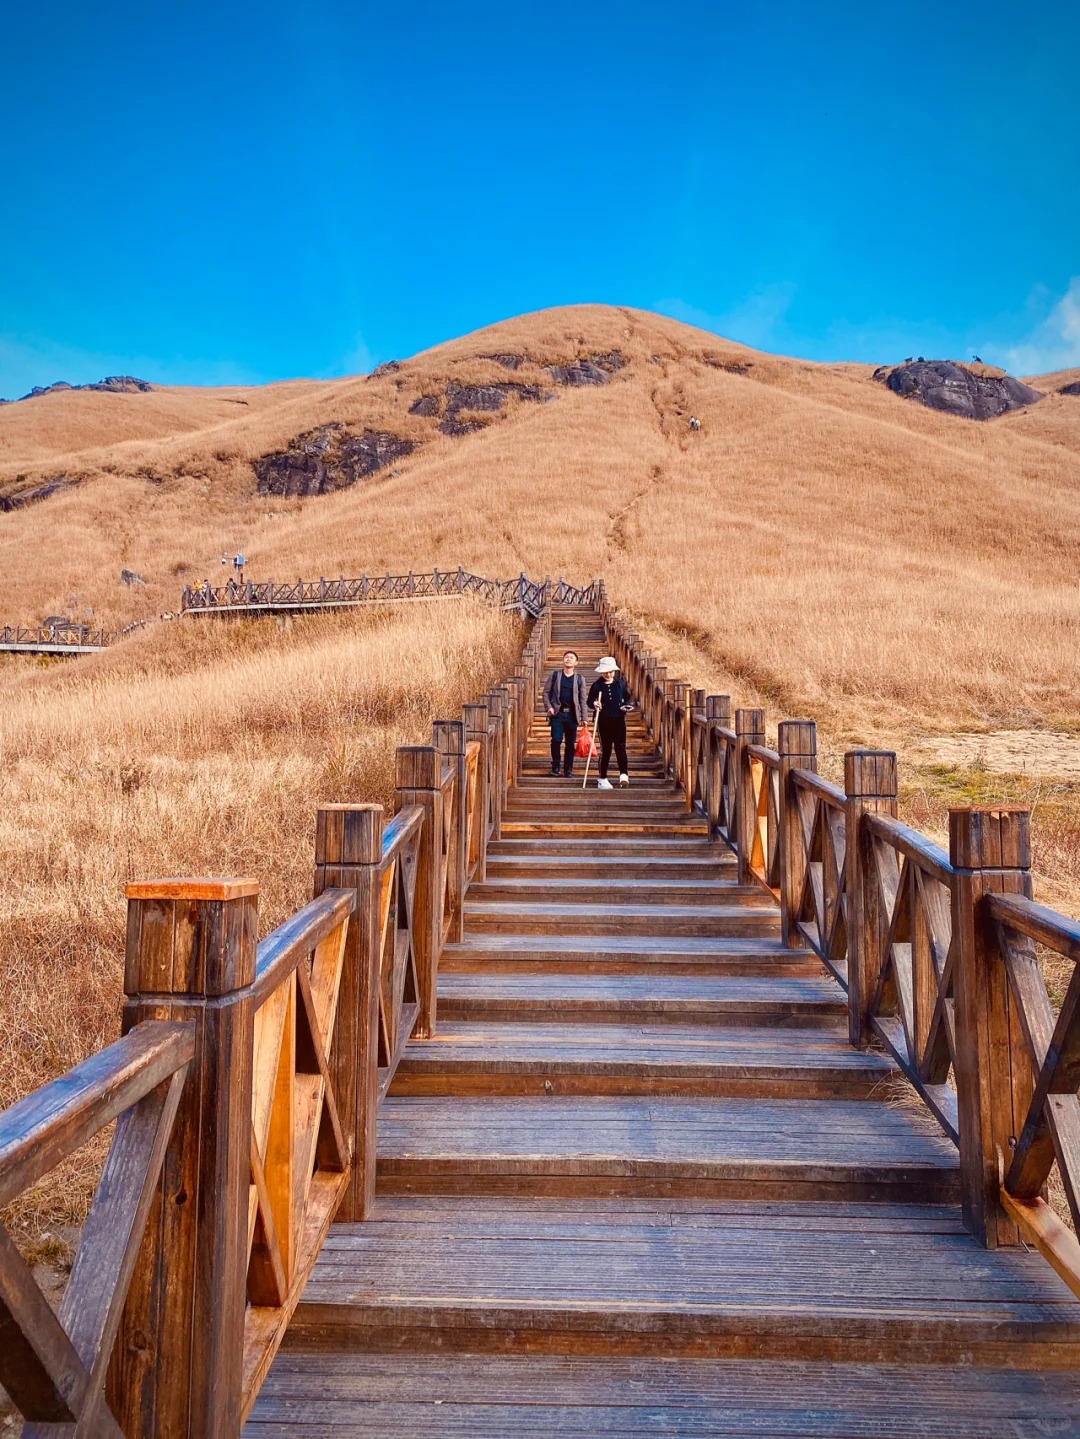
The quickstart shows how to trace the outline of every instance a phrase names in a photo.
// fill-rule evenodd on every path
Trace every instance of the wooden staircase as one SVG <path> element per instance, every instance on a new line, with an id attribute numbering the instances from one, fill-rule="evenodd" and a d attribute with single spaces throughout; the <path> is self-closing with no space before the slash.
<path id="1" fill-rule="evenodd" d="M 669 779 L 640 719 L 630 721 L 631 788 L 604 793 L 548 774 L 547 726 L 538 707 L 521 773 L 488 856 L 485 878 L 467 892 L 463 939 L 442 951 L 436 1038 L 409 1042 L 379 1116 L 377 1201 L 370 1220 L 333 1226 L 245 1429 L 252 1439 L 315 1433 L 372 1439 L 518 1435 L 947 1436 L 951 1439 L 1080 1434 L 1080 1306 L 1040 1256 L 1022 1249 L 984 1249 L 961 1225 L 957 1153 L 882 1052 L 848 1045 L 845 995 L 812 953 L 781 946 L 777 906 L 761 888 L 739 885 L 734 862 Z M 574 646 L 589 672 L 607 643 L 594 611 L 555 607 L 549 663 Z"/>

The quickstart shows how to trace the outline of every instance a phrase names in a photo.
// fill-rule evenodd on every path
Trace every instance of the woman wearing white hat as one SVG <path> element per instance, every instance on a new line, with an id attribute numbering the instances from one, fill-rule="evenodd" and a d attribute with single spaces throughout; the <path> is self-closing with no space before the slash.
<path id="1" fill-rule="evenodd" d="M 588 695 L 588 707 L 598 711 L 598 726 L 601 749 L 598 788 L 611 789 L 612 785 L 607 777 L 611 754 L 614 749 L 620 772 L 620 787 L 629 784 L 626 744 L 626 725 L 625 716 L 633 707 L 632 699 L 625 681 L 619 672 L 616 660 L 611 656 L 605 656 L 597 663 L 596 672 L 599 677 L 593 684 Z"/>

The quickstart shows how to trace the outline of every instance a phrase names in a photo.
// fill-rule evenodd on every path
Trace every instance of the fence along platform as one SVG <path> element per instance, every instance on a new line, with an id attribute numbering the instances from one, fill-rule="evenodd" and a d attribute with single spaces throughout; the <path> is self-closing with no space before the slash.
<path id="1" fill-rule="evenodd" d="M 535 619 L 548 603 L 591 604 L 598 600 L 599 586 L 576 587 L 564 580 L 532 581 L 524 575 L 505 581 L 472 574 L 459 567 L 456 571 L 334 579 L 253 582 L 231 580 L 221 586 L 184 586 L 179 615 L 312 613 L 322 610 L 349 609 L 379 603 L 396 603 L 473 597 Z M 74 656 L 98 652 L 156 620 L 134 621 L 115 634 L 76 623 L 35 627 L 7 626 L 0 628 L 0 652 Z M 176 619 L 171 613 L 161 619 Z"/>
<path id="2" fill-rule="evenodd" d="M 472 596 L 537 618 L 547 604 L 593 604 L 600 594 L 596 584 L 578 588 L 562 580 L 531 581 L 523 573 L 511 580 L 488 579 L 459 568 L 455 571 L 372 576 L 289 582 L 244 582 L 231 580 L 222 586 L 185 586 L 181 611 L 192 614 L 219 613 L 284 613 L 346 608 L 381 602 L 397 603 Z"/>
<path id="3" fill-rule="evenodd" d="M 0 627 L 0 652 L 66 655 L 95 653 L 106 647 L 110 641 L 107 632 L 74 625 L 69 627 L 52 626 L 30 627 L 6 626 Z"/>
<path id="4" fill-rule="evenodd" d="M 764 716 L 669 679 L 600 592 L 595 606 L 544 606 L 508 683 L 435 727 L 432 744 L 398 751 L 398 812 L 388 821 L 378 806 L 328 806 L 318 814 L 313 901 L 259 942 L 256 883 L 245 880 L 164 881 L 130 887 L 124 1039 L 0 1117 L 0 1201 L 12 1198 L 114 1116 L 121 1117 L 64 1303 L 55 1319 L 7 1236 L 0 1243 L 0 1378 L 30 1421 L 27 1432 L 217 1435 L 396 1435 L 603 1433 L 1020 1436 L 1079 1432 L 1080 1268 L 1075 1237 L 1044 1200 L 1052 1165 L 1076 1214 L 1077 977 L 1055 1016 L 1034 962 L 1036 943 L 1080 960 L 1078 927 L 1031 901 L 1025 814 L 1010 809 L 954 811 L 949 854 L 895 821 L 895 757 L 853 751 L 843 791 L 818 777 L 813 725 L 783 723 L 775 752 L 764 745 Z M 538 687 L 569 643 L 590 668 L 601 651 L 615 652 L 635 692 L 629 791 L 602 794 L 550 776 Z"/>

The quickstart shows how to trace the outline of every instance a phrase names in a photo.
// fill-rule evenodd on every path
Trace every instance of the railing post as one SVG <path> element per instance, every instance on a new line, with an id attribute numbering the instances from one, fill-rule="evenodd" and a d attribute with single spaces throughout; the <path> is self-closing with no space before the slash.
<path id="1" fill-rule="evenodd" d="M 685 712 L 689 688 L 684 680 L 672 679 L 667 686 L 671 702 L 670 717 L 670 739 L 672 776 L 677 790 L 679 788 L 682 769 L 685 761 L 685 744 L 684 729 L 680 716 L 680 711 Z"/>
<path id="2" fill-rule="evenodd" d="M 464 705 L 462 711 L 466 744 L 475 741 L 480 745 L 476 773 L 475 824 L 479 827 L 478 866 L 475 878 L 478 883 L 486 880 L 487 844 L 487 819 L 490 804 L 489 789 L 490 780 L 489 765 L 490 738 L 488 729 L 489 713 L 487 705 L 482 702 Z"/>
<path id="3" fill-rule="evenodd" d="M 654 703 L 655 729 L 654 734 L 662 758 L 665 779 L 671 759 L 669 728 L 667 722 L 667 705 L 668 691 L 667 666 L 657 664 L 654 672 L 656 684 Z"/>
<path id="4" fill-rule="evenodd" d="M 816 725 L 812 720 L 781 721 L 778 727 L 779 780 L 778 785 L 778 831 L 782 943 L 789 948 L 802 948 L 803 941 L 797 926 L 797 918 L 806 872 L 805 854 L 799 794 L 791 779 L 792 771 L 798 769 L 813 771 L 817 770 Z"/>
<path id="5" fill-rule="evenodd" d="M 429 1038 L 435 1033 L 437 1016 L 437 973 L 443 934 L 443 865 L 444 802 L 441 784 L 442 755 L 436 746 L 399 746 L 396 752 L 396 811 L 418 804 L 425 810 L 425 820 L 419 843 L 412 929 L 419 1007 L 414 1033 L 419 1038 Z"/>
<path id="6" fill-rule="evenodd" d="M 752 878 L 750 865 L 754 830 L 757 820 L 749 764 L 745 753 L 749 745 L 763 745 L 765 738 L 765 714 L 763 709 L 740 708 L 735 711 L 735 725 L 736 741 L 734 755 L 735 773 L 733 779 L 735 822 L 734 829 L 737 849 L 738 879 L 739 884 L 749 884 Z"/>
<path id="7" fill-rule="evenodd" d="M 357 901 L 347 929 L 336 1021 L 330 1057 L 332 1084 L 343 1132 L 352 1140 L 353 1162 L 350 1182 L 336 1214 L 339 1220 L 363 1220 L 373 1203 L 375 1179 L 380 943 L 380 878 L 384 813 L 381 804 L 339 804 L 320 807 L 316 817 L 314 896 L 329 888 L 354 889 Z"/>
<path id="8" fill-rule="evenodd" d="M 709 823 L 709 839 L 715 840 L 718 834 L 724 776 L 721 743 L 716 736 L 716 729 L 731 727 L 730 696 L 724 695 L 706 696 L 706 811 Z"/>
<path id="9" fill-rule="evenodd" d="M 502 818 L 505 807 L 507 791 L 506 776 L 506 715 L 509 699 L 507 689 L 497 686 L 488 696 L 489 712 L 494 721 L 494 731 L 491 749 L 493 818 L 492 841 L 501 839 Z"/>
<path id="10" fill-rule="evenodd" d="M 1019 1243 L 1020 1233 L 999 1203 L 999 1165 L 1007 1171 L 1032 1095 L 1031 1069 L 1025 1062 L 1014 1066 L 1014 1057 L 1025 1054 L 1025 1042 L 985 898 L 989 893 L 1009 893 L 1031 898 L 1029 818 L 1028 810 L 997 807 L 950 810 L 950 861 L 956 871 L 953 888 L 953 930 L 956 1032 L 955 1071 L 958 1106 L 963 1215 L 967 1228 L 989 1248 Z"/>
<path id="11" fill-rule="evenodd" d="M 258 884 L 250 880 L 161 880 L 129 885 L 123 1032 L 145 1019 L 188 1021 L 195 1026 L 195 1056 L 181 1098 L 109 1368 L 108 1401 L 127 1439 L 149 1439 L 162 1433 L 187 1439 L 237 1439 L 241 1422 L 252 1113 L 253 1013 L 249 987 L 255 978 Z"/>
<path id="12" fill-rule="evenodd" d="M 509 690 L 513 717 L 508 783 L 511 788 L 516 786 L 519 780 L 520 760 L 523 745 L 527 740 L 528 729 L 531 718 L 527 701 L 532 697 L 528 695 L 528 685 L 522 666 L 518 665 L 505 683 Z"/>
<path id="13" fill-rule="evenodd" d="M 895 753 L 887 751 L 858 750 L 845 753 L 844 773 L 846 801 L 845 812 L 846 836 L 845 857 L 847 905 L 849 1038 L 853 1045 L 866 1049 L 871 1039 L 869 1012 L 880 972 L 883 926 L 873 848 L 860 821 L 865 814 L 896 815 L 897 774 Z"/>
<path id="14" fill-rule="evenodd" d="M 433 723 L 433 740 L 442 760 L 453 768 L 455 773 L 455 795 L 452 819 L 453 828 L 447 861 L 449 868 L 447 879 L 451 913 L 450 939 L 459 943 L 463 937 L 463 911 L 467 864 L 467 836 L 465 730 L 462 720 L 440 720 Z M 434 1011 L 434 989 L 431 1000 Z"/>
<path id="15" fill-rule="evenodd" d="M 699 778 L 699 766 L 695 743 L 695 719 L 705 720 L 706 696 L 705 689 L 694 688 L 690 691 L 688 732 L 689 742 L 689 772 L 688 783 L 689 797 L 688 810 L 692 812 Z M 707 809 L 707 728 L 701 724 L 700 767 L 702 785 L 701 800 L 703 809 Z"/>

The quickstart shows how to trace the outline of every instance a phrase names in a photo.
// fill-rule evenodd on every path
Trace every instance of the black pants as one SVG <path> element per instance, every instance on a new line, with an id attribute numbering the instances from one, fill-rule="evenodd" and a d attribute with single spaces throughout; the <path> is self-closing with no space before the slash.
<path id="1" fill-rule="evenodd" d="M 577 731 L 577 721 L 574 712 L 564 713 L 560 712 L 550 718 L 551 732 L 551 766 L 553 771 L 558 770 L 560 765 L 560 753 L 565 740 L 565 758 L 562 765 L 564 775 L 572 774 Z"/>
<path id="2" fill-rule="evenodd" d="M 601 715 L 599 721 L 599 735 L 601 752 L 599 776 L 606 779 L 612 750 L 614 748 L 620 774 L 628 772 L 626 745 L 626 721 L 622 715 L 612 716 Z"/>

